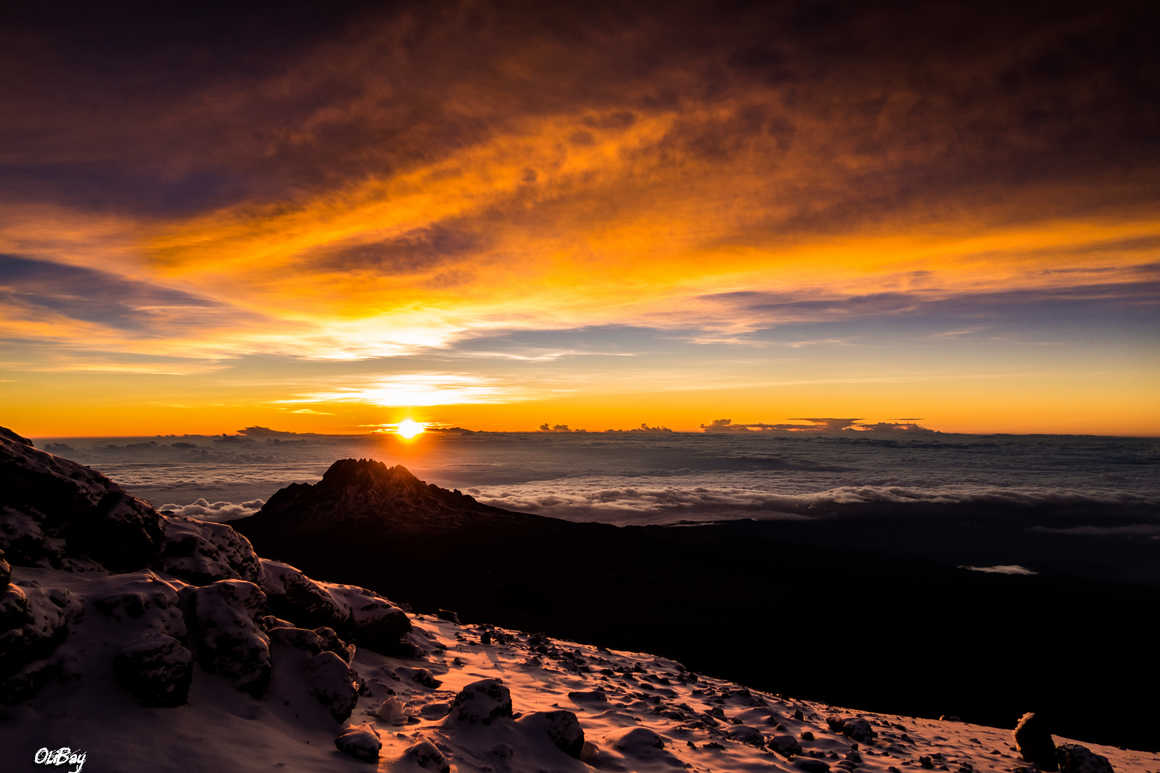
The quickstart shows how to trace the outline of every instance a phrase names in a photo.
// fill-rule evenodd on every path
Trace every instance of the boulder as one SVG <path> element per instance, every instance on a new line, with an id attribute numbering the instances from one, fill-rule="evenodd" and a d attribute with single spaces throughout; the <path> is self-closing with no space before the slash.
<path id="1" fill-rule="evenodd" d="M 244 691 L 256 696 L 264 692 L 270 678 L 271 665 L 268 636 L 255 621 L 265 607 L 265 595 L 257 585 L 246 580 L 223 580 L 201 587 L 184 588 L 182 598 L 186 613 L 186 621 L 194 641 L 200 662 L 209 670 L 219 674 Z"/>
<path id="2" fill-rule="evenodd" d="M 6 560 L 4 551 L 0 549 L 0 592 L 6 590 L 10 582 L 11 574 L 11 567 L 7 560 Z"/>
<path id="3" fill-rule="evenodd" d="M 240 579 L 258 583 L 261 575 L 259 559 L 248 539 L 227 524 L 204 521 L 187 516 L 171 515 L 163 519 L 163 536 L 158 566 L 163 571 L 195 584 L 205 584 L 224 579 Z"/>
<path id="4" fill-rule="evenodd" d="M 377 762 L 381 748 L 381 742 L 377 732 L 370 723 L 347 727 L 335 738 L 335 745 L 340 751 L 357 759 L 368 762 Z"/>
<path id="5" fill-rule="evenodd" d="M 435 771 L 439 773 L 450 773 L 451 768 L 449 763 L 440 750 L 428 741 L 420 741 L 406 750 L 403 756 L 403 761 L 422 770 Z"/>
<path id="6" fill-rule="evenodd" d="M 332 652 L 320 652 L 312 657 L 307 665 L 307 675 L 311 694 L 323 705 L 327 708 L 336 721 L 342 722 L 348 718 L 356 705 L 359 691 L 357 674 L 341 659 Z"/>
<path id="7" fill-rule="evenodd" d="M 520 719 L 518 725 L 535 734 L 545 735 L 556 747 L 569 756 L 579 759 L 585 742 L 584 732 L 575 714 L 565 710 L 557 710 L 532 713 Z"/>
<path id="8" fill-rule="evenodd" d="M 1106 757 L 1101 756 L 1078 744 L 1062 744 L 1055 750 L 1060 773 L 1114 773 L 1114 769 Z"/>
<path id="9" fill-rule="evenodd" d="M 511 719 L 513 712 L 510 690 L 498 679 L 492 678 L 477 681 L 466 685 L 454 698 L 448 720 L 455 722 L 469 724 L 489 724 L 500 719 Z"/>
<path id="10" fill-rule="evenodd" d="M 1033 712 L 1028 712 L 1023 715 L 1018 722 L 1014 731 L 1014 738 L 1015 744 L 1023 760 L 1031 762 L 1044 771 L 1053 771 L 1057 769 L 1056 749 L 1051 734 L 1043 717 Z"/>
<path id="11" fill-rule="evenodd" d="M 193 654 L 175 638 L 164 633 L 150 632 L 127 645 L 114 659 L 114 672 L 119 682 L 146 706 L 177 706 L 186 703 L 193 673 Z"/>
<path id="12" fill-rule="evenodd" d="M 592 690 L 584 691 L 572 691 L 568 693 L 569 699 L 576 703 L 583 705 L 603 706 L 607 704 L 607 695 L 603 688 L 598 687 Z"/>
<path id="13" fill-rule="evenodd" d="M 794 762 L 794 766 L 800 770 L 805 771 L 805 773 L 829 773 L 830 768 L 828 764 L 820 760 L 808 757 L 798 757 Z"/>
<path id="14" fill-rule="evenodd" d="M 441 681 L 436 678 L 428 669 L 424 668 L 400 667 L 395 670 L 395 674 L 401 679 L 405 679 L 418 685 L 430 689 L 436 689 L 441 685 Z"/>

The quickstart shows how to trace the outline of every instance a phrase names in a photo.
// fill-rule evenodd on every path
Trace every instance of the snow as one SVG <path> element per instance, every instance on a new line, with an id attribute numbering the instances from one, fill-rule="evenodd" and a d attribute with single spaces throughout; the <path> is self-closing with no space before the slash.
<path id="1" fill-rule="evenodd" d="M 928 756 L 935 769 L 1009 772 L 1021 764 L 1009 729 L 853 711 L 766 693 L 689 672 L 673 661 L 642 653 L 615 651 L 485 626 L 461 625 L 432 616 L 412 615 L 412 637 L 426 654 L 418 658 L 389 657 L 360 646 L 352 664 L 364 686 L 350 717 L 340 724 L 319 701 L 298 661 L 311 659 L 288 645 L 272 647 L 273 678 L 263 698 L 254 698 L 196 664 L 187 704 L 170 708 L 144 707 L 116 681 L 110 662 L 135 631 L 179 630 L 171 603 L 182 582 L 154 573 L 98 574 L 16 566 L 12 581 L 39 596 L 85 600 L 85 609 L 53 656 L 68 677 L 50 682 L 29 700 L 0 709 L 0 748 L 5 750 L 6 769 L 33 769 L 38 750 L 66 747 L 86 757 L 86 771 L 189 771 L 438 770 L 445 759 L 453 771 L 579 771 L 584 770 L 799 771 L 815 757 L 788 758 L 768 748 L 767 741 L 787 735 L 836 772 L 840 760 L 861 758 L 857 769 L 871 773 L 921 769 L 919 759 Z M 489 724 L 458 720 L 450 709 L 464 686 L 495 679 L 510 693 L 514 719 L 501 708 Z M 335 743 L 343 728 L 360 725 L 377 735 L 381 746 L 376 766 L 339 751 Z M 1160 771 L 1160 755 L 1083 743 L 1091 752 L 1106 757 L 1117 772 Z M 560 712 L 573 713 L 585 737 L 578 760 L 564 750 L 572 743 L 570 718 Z M 846 719 L 863 719 L 875 735 L 872 743 L 853 741 L 846 733 L 864 735 L 862 723 Z M 336 673 L 345 665 L 327 656 Z M 249 585 L 232 579 L 229 590 Z M 781 737 L 776 744 L 792 749 Z"/>

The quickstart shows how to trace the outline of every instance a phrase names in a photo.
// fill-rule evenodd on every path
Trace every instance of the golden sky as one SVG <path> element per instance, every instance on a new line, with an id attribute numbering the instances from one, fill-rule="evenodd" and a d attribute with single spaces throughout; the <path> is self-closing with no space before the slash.
<path id="1" fill-rule="evenodd" d="M 315 17 L 295 10 L 210 20 L 85 18 L 68 25 L 32 14 L 0 29 L 0 36 L 0 364 L 2 423 L 31 436 L 222 432 L 253 424 L 300 431 L 353 432 L 406 417 L 483 429 L 533 429 L 545 420 L 598 429 L 656 423 L 687 430 L 721 416 L 752 423 L 801 416 L 923 417 L 924 425 L 952 431 L 1160 434 L 1160 119 L 1152 96 L 1160 83 L 1145 16 L 1062 4 L 1041 15 L 927 3 L 886 11 L 804 2 L 721 9 L 718 4 L 671 4 L 664 13 L 593 4 L 538 9 L 471 2 Z"/>

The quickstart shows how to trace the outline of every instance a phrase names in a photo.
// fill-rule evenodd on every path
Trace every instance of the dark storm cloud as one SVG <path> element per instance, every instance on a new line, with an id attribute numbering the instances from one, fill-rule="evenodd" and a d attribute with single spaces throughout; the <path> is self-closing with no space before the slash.
<path id="1" fill-rule="evenodd" d="M 1085 170 L 1130 170 L 1160 157 L 1160 121 L 1151 95 L 1160 89 L 1160 68 L 1152 51 L 1155 8 L 1059 3 L 1026 10 L 1003 4 L 898 3 L 867 5 L 798 2 L 761 4 L 675 3 L 656 13 L 610 4 L 398 4 L 377 8 L 348 5 L 272 4 L 249 9 L 196 5 L 175 16 L 149 4 L 96 9 L 85 5 L 8 9 L 0 42 L 4 50 L 0 91 L 8 112 L 0 127 L 0 167 L 9 195 L 152 212 L 178 212 L 341 185 L 369 174 L 396 172 L 487 140 L 522 117 L 567 112 L 582 114 L 573 141 L 583 144 L 635 124 L 644 112 L 721 104 L 722 112 L 683 118 L 656 152 L 727 158 L 772 135 L 781 147 L 807 132 L 834 155 L 844 196 L 815 183 L 821 206 L 795 225 L 806 228 L 916 201 L 931 193 L 964 195 L 1003 183 L 1052 182 Z"/>
<path id="2" fill-rule="evenodd" d="M 199 327 L 214 317 L 233 312 L 217 302 L 184 292 L 126 279 L 95 270 L 9 255 L 0 255 L 0 306 L 33 312 L 45 311 L 75 320 L 94 323 L 137 335 L 150 335 L 181 328 Z"/>

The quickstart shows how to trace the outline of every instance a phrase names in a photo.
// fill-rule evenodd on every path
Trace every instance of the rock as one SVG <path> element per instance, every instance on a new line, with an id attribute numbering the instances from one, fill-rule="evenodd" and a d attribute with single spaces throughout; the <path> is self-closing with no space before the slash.
<path id="1" fill-rule="evenodd" d="M 455 611 L 444 609 L 438 609 L 436 615 L 439 619 L 457 624 L 460 624 L 460 620 L 457 613 Z"/>
<path id="2" fill-rule="evenodd" d="M 126 571 L 144 568 L 157 556 L 162 540 L 162 517 L 145 503 L 125 493 L 121 488 L 93 470 L 37 449 L 14 433 L 0 428 L 0 491 L 4 492 L 4 506 L 0 522 L 0 548 L 6 551 L 8 560 L 20 563 L 33 563 L 52 558 L 57 552 L 54 543 L 65 542 L 72 555 L 90 557 L 113 571 Z"/>
<path id="3" fill-rule="evenodd" d="M 260 558 L 260 584 L 268 599 L 272 610 L 278 615 L 283 616 L 305 627 L 325 626 L 336 628 L 342 627 L 347 621 L 349 610 L 343 608 L 321 584 L 316 582 L 294 567 L 284 563 Z"/>
<path id="4" fill-rule="evenodd" d="M 312 695 L 329 710 L 334 719 L 340 722 L 345 721 L 350 715 L 358 701 L 358 676 L 341 658 L 330 651 L 318 653 L 312 657 L 307 666 L 308 681 Z"/>
<path id="5" fill-rule="evenodd" d="M 1033 763 L 1045 771 L 1053 771 L 1057 769 L 1056 751 L 1053 739 L 1044 719 L 1039 715 L 1033 712 L 1028 712 L 1023 715 L 1018 722 L 1014 731 L 1014 738 L 1015 744 L 1023 760 Z"/>
<path id="6" fill-rule="evenodd" d="M 512 704 L 510 692 L 499 679 L 491 678 L 477 681 L 465 686 L 454 698 L 448 719 L 454 722 L 469 724 L 490 724 L 499 719 L 507 719 L 512 717 Z"/>
<path id="7" fill-rule="evenodd" d="M 517 724 L 533 732 L 545 734 L 556 747 L 569 756 L 579 759 L 585 742 L 584 732 L 575 714 L 564 709 L 555 711 L 535 712 L 520 719 Z"/>
<path id="8" fill-rule="evenodd" d="M 11 567 L 7 560 L 6 560 L 4 551 L 0 549 L 0 592 L 3 592 L 9 586 L 11 575 Z"/>
<path id="9" fill-rule="evenodd" d="M 265 606 L 265 594 L 253 583 L 241 580 L 223 580 L 201 587 L 186 588 L 182 593 L 183 605 L 186 609 L 186 621 L 194 641 L 200 662 L 208 669 L 223 676 L 240 689 L 256 696 L 260 695 L 269 683 L 271 668 L 268 636 L 255 621 Z"/>
<path id="10" fill-rule="evenodd" d="M 769 739 L 768 746 L 773 750 L 783 756 L 787 757 L 802 754 L 802 747 L 799 741 L 789 734 L 775 736 Z"/>
<path id="11" fill-rule="evenodd" d="M 412 628 L 410 620 L 400 608 L 371 591 L 357 586 L 320 583 L 338 606 L 344 620 L 335 628 L 360 645 L 382 654 L 394 654 L 407 648 L 403 638 Z"/>
<path id="12" fill-rule="evenodd" d="M 370 723 L 347 727 L 335 738 L 335 745 L 340 751 L 357 759 L 368 762 L 377 762 L 381 748 L 381 743 L 378 733 Z"/>
<path id="13" fill-rule="evenodd" d="M 737 725 L 727 730 L 727 736 L 733 740 L 757 747 L 763 747 L 765 744 L 765 739 L 762 733 L 758 729 L 751 726 L 743 725 Z"/>
<path id="14" fill-rule="evenodd" d="M 794 760 L 794 766 L 806 773 L 828 773 L 830 769 L 828 764 L 820 760 L 807 757 L 800 757 Z"/>
<path id="15" fill-rule="evenodd" d="M 1060 773 L 1114 773 L 1114 769 L 1106 757 L 1101 756 L 1078 744 L 1062 744 L 1055 750 Z"/>
<path id="16" fill-rule="evenodd" d="M 165 633 L 151 632 L 129 643 L 114 659 L 114 672 L 119 682 L 145 705 L 171 707 L 186 703 L 193 673 L 193 654 L 175 638 Z"/>
<path id="17" fill-rule="evenodd" d="M 404 751 L 403 761 L 423 770 L 435 771 L 439 773 L 450 773 L 451 767 L 442 753 L 430 741 L 421 741 Z"/>
<path id="18" fill-rule="evenodd" d="M 259 559 L 248 539 L 227 524 L 204 521 L 186 516 L 171 515 L 164 518 L 164 532 L 158 565 L 161 570 L 195 584 L 201 585 L 224 579 L 240 579 L 258 583 L 261 575 Z"/>

